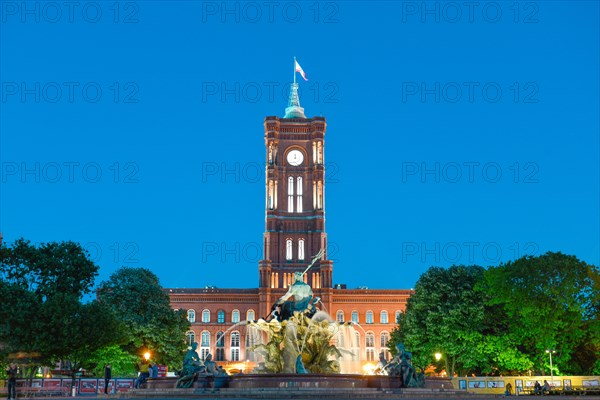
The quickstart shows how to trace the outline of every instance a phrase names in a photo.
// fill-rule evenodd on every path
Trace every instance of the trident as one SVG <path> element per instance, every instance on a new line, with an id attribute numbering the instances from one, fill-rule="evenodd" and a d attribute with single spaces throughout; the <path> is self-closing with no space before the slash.
<path id="1" fill-rule="evenodd" d="M 323 256 L 325 252 L 325 248 L 321 248 L 319 252 L 314 256 L 311 262 L 305 270 L 303 271 L 302 276 L 313 266 L 315 262 Z"/>

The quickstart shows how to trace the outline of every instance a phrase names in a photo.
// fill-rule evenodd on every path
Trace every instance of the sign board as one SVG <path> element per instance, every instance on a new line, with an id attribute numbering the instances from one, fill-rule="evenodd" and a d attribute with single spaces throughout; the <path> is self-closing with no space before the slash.
<path id="1" fill-rule="evenodd" d="M 167 377 L 168 369 L 169 368 L 165 365 L 158 365 L 158 377 Z"/>
<path id="2" fill-rule="evenodd" d="M 134 387 L 134 379 L 117 379 L 116 382 L 116 391 L 119 392 L 124 392 L 128 391 Z"/>
<path id="3" fill-rule="evenodd" d="M 61 386 L 61 379 L 44 379 L 43 386 L 44 388 L 59 389 Z"/>
<path id="4" fill-rule="evenodd" d="M 81 379 L 80 381 L 80 385 L 79 392 L 82 394 L 96 394 L 98 385 L 97 384 L 97 379 Z"/>

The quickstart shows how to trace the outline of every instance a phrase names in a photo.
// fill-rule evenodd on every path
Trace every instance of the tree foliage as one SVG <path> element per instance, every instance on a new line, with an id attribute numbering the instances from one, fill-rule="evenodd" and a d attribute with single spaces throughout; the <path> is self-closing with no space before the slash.
<path id="1" fill-rule="evenodd" d="M 391 351 L 397 342 L 403 342 L 415 355 L 415 359 L 426 365 L 434 364 L 434 353 L 441 352 L 448 374 L 517 374 L 533 370 L 538 373 L 549 373 L 549 357 L 545 350 L 555 350 L 553 357 L 554 373 L 592 374 L 600 371 L 600 328 L 599 324 L 600 296 L 600 281 L 597 267 L 585 263 L 572 256 L 552 252 L 536 257 L 527 256 L 486 270 L 478 266 L 453 266 L 447 269 L 432 267 L 420 277 L 397 329 L 392 332 L 390 343 Z"/>
<path id="2" fill-rule="evenodd" d="M 489 268 L 479 289 L 489 294 L 488 304 L 501 307 L 506 316 L 510 321 L 510 332 L 512 337 L 533 364 L 534 369 L 542 373 L 549 373 L 549 358 L 545 350 L 557 351 L 553 356 L 555 373 L 563 372 L 576 373 L 592 373 L 593 366 L 600 356 L 598 306 L 599 302 L 598 269 L 579 260 L 573 256 L 550 252 L 538 257 L 524 257 L 515 261 Z"/>
<path id="3" fill-rule="evenodd" d="M 19 239 L 12 246 L 0 245 L 0 298 L 8 299 L 0 303 L 0 334 L 1 352 L 7 357 L 10 353 L 21 352 L 31 355 L 41 364 L 49 365 L 58 361 L 63 361 L 70 365 L 73 372 L 77 369 L 90 365 L 93 361 L 90 357 L 91 353 L 98 348 L 112 343 L 119 338 L 121 330 L 120 325 L 111 310 L 96 301 L 85 304 L 81 301 L 84 295 L 90 293 L 98 268 L 89 258 L 87 253 L 79 244 L 72 242 L 46 243 L 36 246 L 23 239 Z"/>
<path id="4" fill-rule="evenodd" d="M 433 362 L 435 353 L 441 353 L 449 374 L 471 368 L 481 362 L 481 355 L 476 350 L 476 346 L 481 340 L 480 328 L 484 317 L 484 305 L 480 295 L 473 291 L 475 284 L 483 274 L 483 268 L 476 266 L 453 266 L 447 269 L 432 266 L 419 279 L 415 288 L 415 292 L 409 299 L 403 320 L 402 333 L 393 335 L 403 337 L 407 348 L 422 358 L 421 362 Z"/>
<path id="5" fill-rule="evenodd" d="M 107 364 L 111 364 L 111 371 L 113 376 L 124 377 L 135 377 L 137 373 L 135 366 L 139 359 L 136 355 L 132 355 L 124 350 L 118 345 L 111 345 L 98 349 L 92 354 L 92 358 L 96 361 L 96 366 L 93 373 L 97 376 L 103 376 L 104 372 L 104 366 Z"/>
<path id="6" fill-rule="evenodd" d="M 183 351 L 185 350 L 185 334 L 190 325 L 183 310 L 174 311 L 171 307 L 168 295 L 162 290 L 157 276 L 147 269 L 123 267 L 110 276 L 109 280 L 101 283 L 98 293 L 100 301 L 109 306 L 126 327 L 127 337 L 122 347 L 127 353 L 141 355 L 147 351 L 151 352 L 154 360 L 175 368 L 181 368 Z"/>

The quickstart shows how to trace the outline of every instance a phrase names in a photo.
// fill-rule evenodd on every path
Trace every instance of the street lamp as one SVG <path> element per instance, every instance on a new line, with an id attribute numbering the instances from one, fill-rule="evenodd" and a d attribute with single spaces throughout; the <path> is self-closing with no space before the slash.
<path id="1" fill-rule="evenodd" d="M 557 351 L 553 350 L 546 349 L 546 351 L 545 352 L 549 354 L 551 374 L 551 381 L 553 381 L 553 367 L 552 358 L 552 354 L 556 352 Z"/>
<path id="2" fill-rule="evenodd" d="M 436 362 L 439 362 L 441 360 L 442 356 L 443 355 L 439 352 L 436 352 L 434 355 L 434 356 L 436 360 Z M 436 366 L 436 370 L 438 367 L 439 366 Z M 439 373 L 438 376 L 440 375 Z"/>
<path id="3" fill-rule="evenodd" d="M 144 354 L 144 358 L 147 362 L 149 360 L 151 356 L 150 352 L 145 352 Z"/>

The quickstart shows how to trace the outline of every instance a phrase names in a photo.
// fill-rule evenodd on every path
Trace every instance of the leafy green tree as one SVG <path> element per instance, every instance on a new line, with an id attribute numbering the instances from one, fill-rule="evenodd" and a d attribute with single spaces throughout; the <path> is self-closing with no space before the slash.
<path id="1" fill-rule="evenodd" d="M 481 354 L 476 350 L 476 346 L 482 339 L 480 329 L 484 316 L 484 304 L 479 294 L 475 293 L 473 289 L 476 283 L 483 275 L 483 268 L 478 266 L 453 266 L 447 269 L 432 266 L 417 281 L 414 294 L 409 298 L 403 322 L 402 331 L 406 346 L 414 355 L 418 354 L 428 360 L 428 364 L 434 362 L 434 353 L 441 353 L 448 375 L 452 376 L 457 371 L 469 370 L 481 363 L 482 359 Z"/>
<path id="2" fill-rule="evenodd" d="M 157 362 L 166 364 L 174 368 L 181 368 L 183 353 L 186 347 L 185 340 L 185 332 L 189 329 L 190 325 L 183 310 L 175 311 L 171 307 L 168 295 L 162 290 L 157 276 L 147 269 L 123 267 L 110 276 L 109 280 L 102 283 L 98 291 L 99 300 L 108 305 L 125 325 L 128 333 L 126 343 L 122 347 L 127 353 L 140 356 L 146 351 L 150 351 Z"/>
<path id="3" fill-rule="evenodd" d="M 117 343 L 124 338 L 124 331 L 123 326 L 118 320 L 110 308 L 96 301 L 85 304 L 80 303 L 70 295 L 58 295 L 53 297 L 43 305 L 41 312 L 48 317 L 48 321 L 57 322 L 49 325 L 40 333 L 40 341 L 42 345 L 41 352 L 54 360 L 62 360 L 64 365 L 71 371 L 73 377 L 80 368 L 87 369 L 92 369 L 96 367 L 98 362 L 94 356 L 97 349 Z"/>
<path id="4" fill-rule="evenodd" d="M 4 356 L 16 352 L 25 352 L 40 365 L 51 365 L 60 360 L 71 366 L 72 372 L 93 363 L 89 356 L 98 348 L 119 340 L 121 328 L 112 311 L 95 301 L 87 304 L 82 303 L 83 295 L 90 293 L 98 268 L 89 258 L 87 252 L 78 244 L 73 242 L 45 243 L 37 246 L 24 239 L 19 239 L 12 246 L 0 245 L 0 297 L 9 300 L 0 302 L 0 351 Z"/>
<path id="5" fill-rule="evenodd" d="M 390 334 L 390 339 L 388 342 L 388 347 L 393 357 L 397 354 L 397 350 L 396 346 L 401 343 L 406 344 L 405 325 L 405 313 L 400 313 L 400 314 L 397 320 L 398 325 Z M 432 356 L 428 353 L 418 351 L 418 353 L 413 353 L 412 364 L 417 368 L 423 371 L 430 365 L 432 364 Z M 412 351 L 412 348 L 408 348 L 407 350 Z"/>
<path id="6" fill-rule="evenodd" d="M 502 308 L 486 305 L 487 293 L 474 289 L 483 278 L 485 270 L 479 266 L 453 266 L 447 269 L 436 267 L 429 268 L 419 279 L 416 285 L 414 294 L 409 299 L 405 314 L 401 315 L 398 328 L 391 333 L 390 349 L 395 352 L 394 346 L 399 342 L 404 342 L 407 348 L 413 352 L 413 362 L 420 367 L 435 365 L 438 370 L 444 368 L 449 375 L 470 373 L 495 375 L 527 370 L 531 367 L 531 363 L 527 357 L 520 352 L 519 347 L 511 335 L 509 322 Z M 439 362 L 434 359 L 435 353 L 441 353 L 442 357 Z"/>
<path id="7" fill-rule="evenodd" d="M 549 373 L 549 359 L 546 349 L 557 351 L 553 356 L 555 373 L 593 373 L 594 364 L 600 357 L 599 322 L 598 318 L 600 295 L 598 273 L 598 268 L 580 261 L 576 257 L 557 253 L 549 252 L 541 256 L 535 257 L 529 256 L 488 269 L 479 288 L 482 292 L 487 294 L 487 304 L 502 310 L 506 319 L 510 321 L 510 338 L 513 343 L 518 343 L 520 351 L 528 357 L 536 370 L 545 373 Z"/>
<path id="8" fill-rule="evenodd" d="M 104 376 L 104 366 L 107 364 L 111 364 L 112 375 L 122 377 L 136 377 L 136 364 L 140 359 L 135 355 L 128 353 L 118 345 L 110 345 L 97 350 L 93 354 L 91 358 L 97 362 L 96 366 L 93 370 L 96 376 Z"/>

